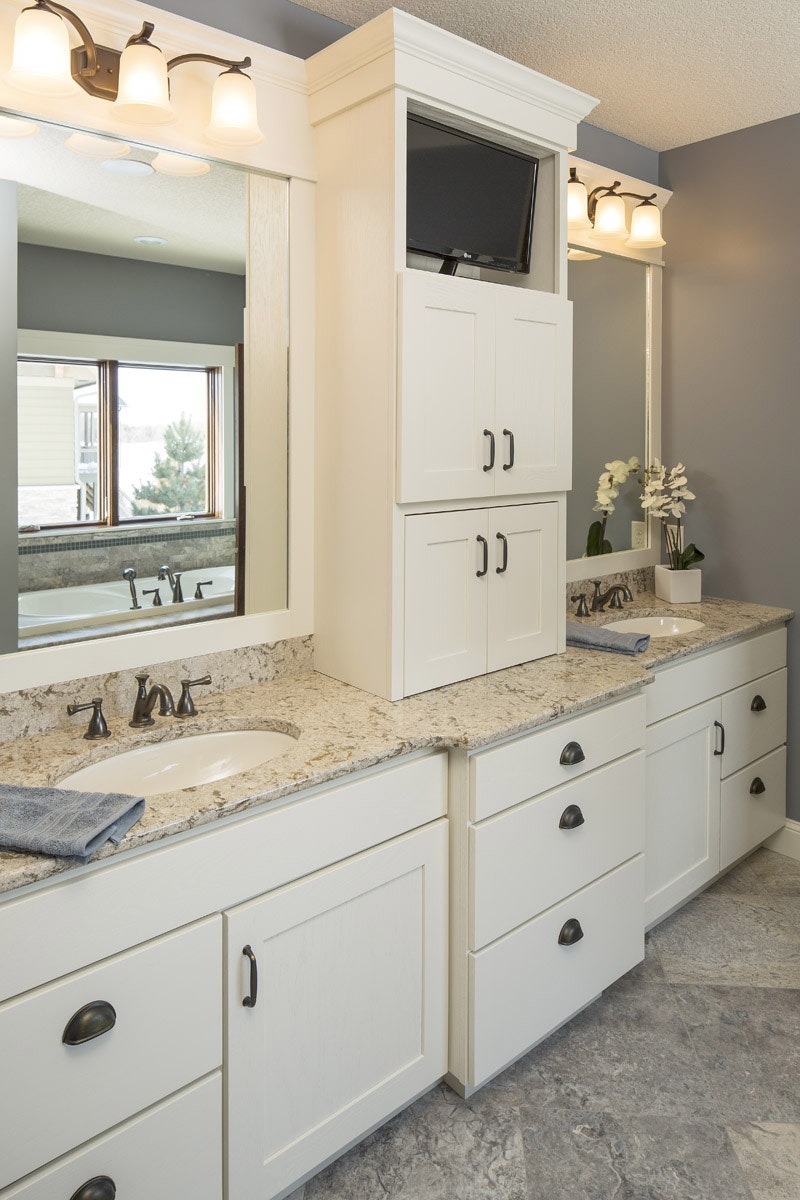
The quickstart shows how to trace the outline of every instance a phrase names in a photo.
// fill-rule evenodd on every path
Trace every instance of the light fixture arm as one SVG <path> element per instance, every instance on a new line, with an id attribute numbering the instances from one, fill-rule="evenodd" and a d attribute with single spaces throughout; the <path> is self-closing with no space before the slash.
<path id="1" fill-rule="evenodd" d="M 588 195 L 588 203 L 587 208 L 589 220 L 594 224 L 596 206 L 599 199 L 606 195 L 616 195 L 622 197 L 634 198 L 644 202 L 651 202 L 656 199 L 658 193 L 654 192 L 649 195 L 617 190 L 621 187 L 621 181 L 617 180 L 609 186 L 599 186 L 593 189 Z"/>
<path id="2" fill-rule="evenodd" d="M 81 68 L 81 74 L 90 77 L 95 75 L 99 68 L 98 63 L 97 46 L 84 22 L 70 9 L 52 0 L 36 0 L 35 7 L 48 10 L 59 16 L 74 28 L 82 42 L 81 50 L 85 51 L 86 59 Z M 151 31 L 154 26 L 150 26 Z"/>
<path id="3" fill-rule="evenodd" d="M 224 67 L 232 71 L 239 71 L 249 68 L 253 60 L 248 56 L 240 60 L 231 60 L 209 54 L 199 53 L 189 53 L 180 55 L 168 60 L 167 67 L 168 72 L 174 68 L 189 62 L 202 62 Z"/>

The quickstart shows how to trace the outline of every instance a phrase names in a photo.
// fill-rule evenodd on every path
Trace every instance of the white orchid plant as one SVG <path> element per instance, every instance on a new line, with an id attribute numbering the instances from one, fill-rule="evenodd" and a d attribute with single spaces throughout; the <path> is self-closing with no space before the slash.
<path id="1" fill-rule="evenodd" d="M 644 513 L 661 521 L 670 568 L 676 571 L 685 570 L 704 559 L 704 555 L 693 542 L 684 547 L 683 518 L 686 512 L 686 504 L 697 497 L 689 490 L 684 465 L 680 462 L 669 471 L 656 459 L 644 473 L 644 491 L 640 498 Z"/>
<path id="2" fill-rule="evenodd" d="M 628 481 L 629 477 L 641 471 L 641 465 L 634 455 L 626 462 L 622 460 L 615 460 L 605 464 L 605 470 L 599 477 L 595 503 L 593 510 L 602 514 L 601 518 L 593 522 L 590 526 L 587 539 L 586 557 L 613 553 L 611 543 L 605 537 L 606 527 L 609 516 L 615 511 L 615 501 L 619 495 L 620 487 Z"/>

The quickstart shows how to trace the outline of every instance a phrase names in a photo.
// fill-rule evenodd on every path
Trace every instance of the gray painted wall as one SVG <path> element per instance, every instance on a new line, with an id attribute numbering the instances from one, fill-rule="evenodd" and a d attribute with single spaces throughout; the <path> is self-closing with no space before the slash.
<path id="1" fill-rule="evenodd" d="M 0 307 L 0 411 L 3 415 L 0 443 L 0 600 L 0 653 L 15 651 L 17 647 L 17 477 L 16 357 L 17 330 L 15 290 L 13 284 L 16 274 L 17 244 L 17 207 L 16 184 L 0 179 L 0 277 L 3 281 L 3 301 Z"/>
<path id="2" fill-rule="evenodd" d="M 653 184 L 657 184 L 659 176 L 659 153 L 655 151 L 582 121 L 578 126 L 576 154 L 580 157 L 592 162 L 602 164 L 613 170 L 639 178 Z"/>
<path id="3" fill-rule="evenodd" d="M 690 516 L 689 534 L 705 552 L 704 587 L 706 593 L 800 609 L 800 552 L 795 523 L 800 505 L 800 306 L 798 302 L 799 239 L 797 229 L 797 201 L 800 194 L 800 114 L 661 154 L 661 183 L 675 192 L 669 206 L 664 289 L 664 458 L 670 463 L 679 457 L 686 463 L 690 486 L 699 495 Z M 800 627 L 789 625 L 789 816 L 800 820 Z"/>
<path id="4" fill-rule="evenodd" d="M 228 345 L 243 341 L 244 277 L 229 274 L 27 244 L 19 245 L 18 315 L 20 328 Z"/>

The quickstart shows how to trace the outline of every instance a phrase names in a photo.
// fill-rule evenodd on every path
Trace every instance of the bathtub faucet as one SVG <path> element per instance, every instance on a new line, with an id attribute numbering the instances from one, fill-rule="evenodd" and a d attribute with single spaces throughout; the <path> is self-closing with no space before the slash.
<path id="1" fill-rule="evenodd" d="M 184 599 L 181 582 L 182 572 L 173 572 L 169 565 L 163 565 L 158 572 L 158 579 L 162 581 L 167 579 L 172 593 L 172 603 L 183 603 Z"/>
<path id="2" fill-rule="evenodd" d="M 136 570 L 131 566 L 123 569 L 122 574 L 124 579 L 128 582 L 132 600 L 131 610 L 139 610 L 141 606 L 138 601 L 136 586 L 135 582 L 136 576 Z"/>

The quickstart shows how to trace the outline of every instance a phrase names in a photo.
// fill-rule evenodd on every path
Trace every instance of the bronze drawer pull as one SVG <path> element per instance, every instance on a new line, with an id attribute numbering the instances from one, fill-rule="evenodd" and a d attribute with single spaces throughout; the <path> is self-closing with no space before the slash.
<path id="1" fill-rule="evenodd" d="M 757 694 L 753 699 L 751 705 L 751 711 L 758 713 L 767 710 L 767 705 L 761 694 Z"/>
<path id="2" fill-rule="evenodd" d="M 562 751 L 559 761 L 561 765 L 570 766 L 579 764 L 585 760 L 585 755 L 582 748 L 578 742 L 572 741 L 567 744 Z"/>
<path id="3" fill-rule="evenodd" d="M 749 791 L 751 795 L 763 795 L 766 791 L 766 786 L 760 777 L 756 776 L 751 783 Z"/>
<path id="4" fill-rule="evenodd" d="M 77 1011 L 69 1020 L 62 1035 L 62 1042 L 67 1045 L 80 1045 L 103 1035 L 111 1030 L 116 1022 L 116 1012 L 112 1005 L 105 1001 L 96 1001 L 87 1004 Z"/>
<path id="5" fill-rule="evenodd" d="M 249 944 L 243 947 L 242 955 L 249 960 L 249 994 L 245 996 L 242 1002 L 243 1006 L 250 1008 L 255 1008 L 257 1000 L 258 984 L 258 974 L 256 957 L 250 945 Z"/>
<path id="6" fill-rule="evenodd" d="M 558 940 L 558 945 L 569 946 L 574 945 L 584 937 L 584 933 L 577 918 L 571 918 L 564 924 L 559 933 Z"/>
<path id="7" fill-rule="evenodd" d="M 559 824 L 559 829 L 569 830 L 576 829 L 585 823 L 585 819 L 579 806 L 574 804 L 569 806 L 562 812 Z"/>
<path id="8" fill-rule="evenodd" d="M 92 1178 L 78 1188 L 69 1200 L 114 1200 L 117 1191 L 115 1183 L 109 1176 L 104 1175 Z"/>

